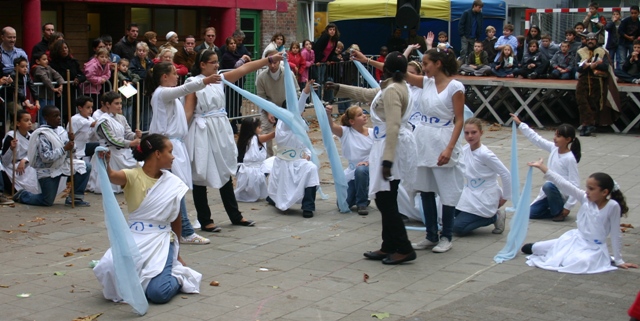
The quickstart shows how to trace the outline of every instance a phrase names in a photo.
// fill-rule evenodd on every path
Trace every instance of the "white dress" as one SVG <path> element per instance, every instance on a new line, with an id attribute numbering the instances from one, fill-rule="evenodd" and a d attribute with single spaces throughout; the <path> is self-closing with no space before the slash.
<path id="1" fill-rule="evenodd" d="M 277 208 L 284 211 L 290 208 L 293 204 L 300 203 L 304 196 L 304 191 L 306 187 L 319 186 L 319 181 L 318 168 L 313 162 L 306 160 L 305 156 L 310 156 L 310 152 L 307 148 L 295 135 L 289 127 L 283 121 L 279 121 L 276 126 L 275 142 L 279 148 L 275 154 L 268 184 L 268 195 L 275 203 Z M 309 95 L 302 92 L 299 102 L 299 110 L 301 114 L 304 110 L 304 103 Z"/>
<path id="2" fill-rule="evenodd" d="M 464 184 L 463 163 L 460 162 L 461 144 L 459 138 L 454 148 L 448 163 L 442 166 L 437 166 L 438 158 L 448 145 L 454 130 L 454 112 L 452 98 L 458 91 L 464 93 L 464 85 L 456 80 L 451 80 L 447 86 L 442 92 L 438 93 L 434 78 L 424 77 L 422 92 L 412 116 L 412 124 L 416 126 L 413 133 L 416 138 L 417 154 L 422 156 L 418 159 L 415 189 L 424 192 L 434 192 L 439 196 L 443 205 L 454 206 L 458 203 Z"/>
<path id="3" fill-rule="evenodd" d="M 186 142 L 186 146 L 191 165 L 193 184 L 201 186 L 207 186 L 215 188 L 220 188 L 228 182 L 237 167 L 237 150 L 231 125 L 225 109 L 225 102 L 224 83 L 210 84 L 195 93 L 197 101 L 192 122 L 189 126 Z M 204 79 L 203 75 L 187 78 L 185 84 Z"/>
<path id="4" fill-rule="evenodd" d="M 100 145 L 108 147 L 111 153 L 110 166 L 113 170 L 119 170 L 138 167 L 138 163 L 134 158 L 130 147 L 120 148 L 109 143 L 100 127 L 104 123 L 106 123 L 112 133 L 118 138 L 122 138 L 127 144 L 128 142 L 127 138 L 131 139 L 135 137 L 134 132 L 126 133 L 125 128 L 122 123 L 123 121 L 126 125 L 126 119 L 121 115 L 115 115 L 107 113 L 103 113 L 97 121 L 94 127 L 94 131 L 99 139 Z M 101 189 L 99 182 L 97 170 L 91 172 L 90 181 L 95 182 L 95 185 L 90 186 L 88 189 L 100 195 Z M 122 187 L 118 185 L 112 184 L 113 193 L 122 193 Z M 94 156 L 92 165 L 95 169 L 98 165 L 96 162 L 100 160 Z"/>
<path id="5" fill-rule="evenodd" d="M 178 177 L 164 170 L 162 175 L 150 190 L 138 209 L 129 214 L 128 220 L 134 241 L 137 245 L 141 256 L 140 261 L 136 263 L 142 286 L 145 291 L 151 279 L 159 274 L 163 269 L 167 260 L 172 237 L 177 238 L 171 228 L 171 223 L 178 217 L 180 210 L 180 201 L 189 189 Z M 103 287 L 103 294 L 105 298 L 117 302 L 123 300 L 117 293 L 116 278 L 111 249 L 108 249 L 93 270 L 95 275 Z M 173 241 L 174 248 L 171 275 L 177 278 L 181 286 L 181 291 L 185 293 L 198 293 L 202 275 L 188 267 L 183 266 L 177 259 L 179 251 L 179 242 Z"/>
<path id="6" fill-rule="evenodd" d="M 459 201 L 455 208 L 461 211 L 487 218 L 493 217 L 496 213 L 498 208 L 498 203 L 501 198 L 506 200 L 511 199 L 511 176 L 509 171 L 491 150 L 484 145 L 472 151 L 468 144 L 462 148 L 462 158 L 465 165 L 465 169 L 466 183 Z M 500 176 L 504 188 L 501 188 L 497 181 L 498 174 Z"/>
<path id="7" fill-rule="evenodd" d="M 580 181 L 577 162 L 572 152 L 568 152 L 563 154 L 558 154 L 558 147 L 556 147 L 554 143 L 543 138 L 534 131 L 525 123 L 521 123 L 518 127 L 523 135 L 534 145 L 550 153 L 547 163 L 548 168 L 561 176 L 570 182 L 576 187 L 578 187 Z M 564 208 L 570 210 L 577 203 L 576 199 L 565 193 L 560 191 L 565 201 Z M 538 195 L 532 204 L 546 198 L 546 195 L 541 188 Z"/>
<path id="8" fill-rule="evenodd" d="M 154 92 L 151 99 L 153 114 L 149 129 L 150 134 L 156 133 L 165 135 L 169 138 L 173 145 L 173 153 L 174 158 L 171 170 L 177 176 L 190 188 L 192 187 L 192 174 L 189 156 L 186 149 L 185 140 L 187 139 L 188 129 L 187 121 L 184 107 L 179 98 L 183 97 L 206 87 L 201 79 L 196 79 L 181 86 L 175 87 L 158 87 Z"/>
<path id="9" fill-rule="evenodd" d="M 386 123 L 377 115 L 378 101 L 381 97 L 383 91 L 379 91 L 371 103 L 370 111 L 370 115 L 373 126 L 373 144 L 369 158 L 369 168 L 374 170 L 370 170 L 369 175 L 370 179 L 369 188 L 369 199 L 375 199 L 376 192 L 385 191 L 390 191 L 390 183 L 382 175 L 382 160 L 386 138 Z M 404 181 L 410 189 L 415 183 L 415 171 L 417 159 L 415 139 L 408 122 L 411 113 L 409 105 L 402 116 L 400 128 L 398 135 L 394 164 L 391 169 L 392 179 Z M 409 101 L 412 101 L 411 93 L 409 92 Z M 393 86 L 397 84 L 391 84 L 388 86 Z"/>
<path id="10" fill-rule="evenodd" d="M 237 201 L 244 202 L 254 202 L 260 199 L 265 199 L 268 195 L 264 161 L 267 157 L 266 144 L 258 142 L 258 136 L 253 136 L 250 142 L 247 150 L 244 155 L 243 162 L 238 164 L 237 181 L 236 187 L 234 191 Z"/>
<path id="11" fill-rule="evenodd" d="M 16 191 L 25 190 L 34 194 L 38 194 L 38 188 L 35 187 L 39 185 L 37 176 L 37 172 L 32 166 L 26 165 L 23 174 L 16 174 L 15 179 L 15 187 Z M 17 139 L 18 141 L 15 167 L 17 168 L 22 159 L 26 159 L 30 161 L 27 156 L 30 135 L 28 132 L 26 137 L 22 135 L 18 131 Z M 9 179 L 13 184 L 13 151 L 9 148 L 2 156 L 2 163 L 5 172 Z M 3 140 L 4 141 L 9 137 L 14 137 L 14 131 L 9 131 Z"/>
<path id="12" fill-rule="evenodd" d="M 373 128 L 368 128 L 368 137 L 348 126 L 342 126 L 342 135 L 340 138 L 342 153 L 343 157 L 347 159 L 348 163 L 348 167 L 344 171 L 347 182 L 353 180 L 355 175 L 355 168 L 358 163 L 363 162 L 368 162 L 371 149 L 373 142 Z"/>
<path id="13" fill-rule="evenodd" d="M 93 129 L 90 125 L 96 120 L 90 116 L 86 118 L 79 114 L 75 114 L 71 119 L 72 128 L 74 132 L 75 137 L 74 142 L 76 151 L 74 156 L 78 159 L 84 159 L 86 155 L 85 152 L 86 144 L 89 142 L 96 141 Z M 67 130 L 68 132 L 68 125 Z"/>
<path id="14" fill-rule="evenodd" d="M 608 235 L 611 240 L 611 246 L 613 250 L 615 264 L 619 265 L 624 263 L 621 256 L 622 236 L 619 226 L 620 222 L 621 210 L 619 204 L 613 200 L 609 200 L 605 206 L 601 209 L 594 203 L 588 200 L 584 191 L 579 189 L 555 172 L 548 170 L 545 178 L 555 184 L 559 190 L 573 197 L 582 203 L 577 216 L 577 228 L 566 232 L 557 239 L 533 243 L 533 254 L 527 257 L 527 265 L 565 273 L 580 274 L 589 274 L 605 272 L 618 269 L 611 264 L 611 260 L 606 241 Z"/>

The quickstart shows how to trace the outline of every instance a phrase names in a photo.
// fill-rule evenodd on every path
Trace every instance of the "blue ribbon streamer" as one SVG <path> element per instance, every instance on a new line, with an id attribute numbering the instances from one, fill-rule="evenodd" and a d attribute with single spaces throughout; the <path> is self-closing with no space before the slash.
<path id="1" fill-rule="evenodd" d="M 419 49 L 415 51 L 417 52 L 417 53 L 420 60 L 422 61 L 424 55 Z"/>
<path id="2" fill-rule="evenodd" d="M 337 198 L 338 208 L 341 213 L 347 213 L 351 212 L 347 202 L 347 193 L 348 185 L 344 173 L 337 148 L 333 139 L 333 136 L 327 115 L 324 106 L 322 102 L 315 92 L 312 91 L 312 99 L 318 122 L 321 130 L 323 142 L 328 155 L 334 180 L 334 185 Z"/>
<path id="3" fill-rule="evenodd" d="M 355 60 L 353 61 L 357 68 L 360 73 L 372 89 L 373 88 L 379 88 L 380 86 L 373 76 L 359 61 Z"/>
<path id="4" fill-rule="evenodd" d="M 510 223 L 510 229 L 505 246 L 499 252 L 494 258 L 495 263 L 500 263 L 514 258 L 523 244 L 527 234 L 530 211 L 530 203 L 527 201 L 530 199 L 532 180 L 532 173 L 533 169 L 531 166 L 528 171 L 526 179 L 520 200 L 517 205 L 515 213 Z"/>
<path id="5" fill-rule="evenodd" d="M 507 208 L 507 211 L 514 212 L 517 208 L 520 198 L 520 183 L 518 167 L 517 139 L 517 126 L 515 122 L 512 122 L 512 131 L 511 154 L 511 159 L 510 168 L 512 183 L 511 181 L 512 195 L 512 199 L 513 207 Z"/>
<path id="6" fill-rule="evenodd" d="M 141 259 L 138 247 L 134 240 L 127 222 L 114 195 L 110 181 L 107 172 L 104 160 L 98 160 L 98 169 L 99 181 L 102 191 L 103 205 L 105 216 L 105 223 L 107 230 L 110 243 L 113 260 L 113 265 L 115 270 L 116 288 L 120 297 L 133 308 L 136 313 L 140 315 L 145 315 L 148 309 L 148 303 L 143 289 L 140 280 L 136 265 Z M 109 150 L 103 146 L 98 146 L 95 152 L 108 152 Z"/>
<path id="7" fill-rule="evenodd" d="M 285 88 L 286 108 L 293 114 L 295 119 L 301 123 L 306 130 L 308 130 L 308 126 L 302 119 L 300 110 L 298 110 L 298 99 L 297 92 L 295 88 L 294 78 L 290 66 L 288 62 L 287 55 L 283 55 L 284 67 L 284 75 L 283 73 Z"/>

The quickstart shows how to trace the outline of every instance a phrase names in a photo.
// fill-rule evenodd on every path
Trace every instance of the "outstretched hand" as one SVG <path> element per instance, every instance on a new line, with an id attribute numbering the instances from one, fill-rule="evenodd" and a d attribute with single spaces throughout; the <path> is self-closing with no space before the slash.
<path id="1" fill-rule="evenodd" d="M 338 91 L 340 86 L 340 84 L 332 82 L 333 81 L 326 81 L 324 87 L 325 85 L 325 89 L 329 90 Z"/>
<path id="2" fill-rule="evenodd" d="M 521 123 L 521 121 L 517 115 L 513 113 L 508 114 L 510 115 L 512 119 L 516 124 L 517 125 L 519 126 Z"/>
<path id="3" fill-rule="evenodd" d="M 540 158 L 538 161 L 530 162 L 527 163 L 528 166 L 533 167 L 540 169 L 543 173 L 546 173 L 548 169 L 546 165 L 544 163 L 543 158 Z"/>
<path id="4" fill-rule="evenodd" d="M 361 52 L 356 50 L 352 50 L 351 53 L 351 59 L 354 60 L 358 61 L 362 63 L 366 63 L 368 58 Z"/>

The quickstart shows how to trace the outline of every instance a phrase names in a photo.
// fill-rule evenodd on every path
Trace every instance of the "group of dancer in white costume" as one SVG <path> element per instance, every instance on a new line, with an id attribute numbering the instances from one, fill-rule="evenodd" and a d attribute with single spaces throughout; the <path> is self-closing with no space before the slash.
<path id="1" fill-rule="evenodd" d="M 226 114 L 223 79 L 234 82 L 250 72 L 283 59 L 282 53 L 254 61 L 221 75 L 217 75 L 219 58 L 212 50 L 204 50 L 198 54 L 190 79 L 176 87 L 178 76 L 172 63 L 161 63 L 155 66 L 151 76 L 150 88 L 153 113 L 149 135 L 141 139 L 139 130 L 133 133 L 123 117 L 120 95 L 113 93 L 105 94 L 103 107 L 90 118 L 86 103 L 81 105 L 72 123 L 77 136 L 96 137 L 100 144 L 109 147 L 109 152 L 93 158 L 94 162 L 104 159 L 114 192 L 123 191 L 129 210 L 128 222 L 142 258 L 138 265 L 141 283 L 150 302 L 165 303 L 180 292 L 198 293 L 202 275 L 185 266 L 179 254 L 179 243 L 207 244 L 209 240 L 194 233 L 186 213 L 185 193 L 192 189 L 202 231 L 218 232 L 222 229 L 213 223 L 206 196 L 207 187 L 218 188 L 231 224 L 254 227 L 255 222 L 242 217 L 236 202 L 263 199 L 283 211 L 301 202 L 304 217 L 312 217 L 315 210 L 315 193 L 319 184 L 318 167 L 309 160 L 311 153 L 284 121 L 278 121 L 272 133 L 262 135 L 259 118 L 243 119 L 237 145 Z M 506 213 L 500 209 L 511 197 L 511 174 L 494 153 L 481 143 L 482 122 L 474 118 L 463 120 L 464 86 L 455 79 L 457 64 L 452 49 L 427 50 L 420 64 L 410 61 L 401 53 L 391 52 L 383 62 L 372 61 L 356 51 L 352 58 L 382 70 L 385 79 L 378 89 L 368 89 L 328 82 L 325 86 L 339 97 L 369 103 L 372 128 L 367 127 L 368 118 L 361 107 L 353 106 L 347 110 L 338 124 L 331 123 L 331 132 L 340 138 L 343 154 L 349 165 L 344 171 L 348 181 L 348 205 L 362 215 L 368 215 L 369 200 L 374 200 L 382 217 L 382 242 L 379 249 L 363 253 L 366 258 L 388 264 L 399 264 L 417 259 L 415 250 L 431 249 L 441 254 L 452 249 L 453 234 L 463 236 L 481 227 L 495 225 L 492 233 L 499 234 L 505 230 Z M 528 265 L 561 272 L 584 274 L 638 266 L 622 261 L 620 217 L 628 211 L 623 194 L 610 175 L 595 172 L 586 181 L 586 190 L 580 190 L 577 164 L 580 159 L 580 144 L 571 125 L 560 125 L 552 142 L 544 139 L 512 115 L 521 132 L 534 144 L 551 154 L 547 166 L 540 160 L 527 165 L 541 169 L 547 180 L 531 206 L 530 219 L 550 218 L 556 221 L 564 220 L 578 200 L 582 204 L 577 215 L 578 227 L 553 240 L 524 244 Z M 15 131 L 9 132 L 3 141 L 2 162 L 5 171 L 16 169 L 16 189 L 28 189 L 37 180 L 36 169 L 29 166 L 31 120 L 28 113 L 19 113 Z M 399 206 L 399 192 L 411 196 L 419 191 L 427 237 L 416 243 L 409 242 Z M 102 285 L 105 298 L 120 302 L 111 250 L 108 250 L 93 271 Z M 313 84 L 310 80 L 299 98 L 297 109 L 302 114 Z M 274 139 L 278 150 L 268 163 L 265 142 Z M 613 263 L 607 248 L 607 238 L 612 239 Z M 232 175 L 237 175 L 237 187 L 233 189 Z M 440 233 L 438 229 L 438 211 L 442 215 Z M 462 148 L 461 133 L 468 143 Z"/>

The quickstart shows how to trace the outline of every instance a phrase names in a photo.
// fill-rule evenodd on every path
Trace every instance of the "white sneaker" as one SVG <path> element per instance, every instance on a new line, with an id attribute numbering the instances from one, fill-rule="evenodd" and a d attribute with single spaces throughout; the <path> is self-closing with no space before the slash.
<path id="1" fill-rule="evenodd" d="M 506 218 L 506 213 L 504 209 L 499 209 L 496 214 L 496 222 L 494 223 L 495 227 L 492 231 L 493 234 L 502 234 L 505 228 Z"/>
<path id="2" fill-rule="evenodd" d="M 452 243 L 449 239 L 445 237 L 441 237 L 439 242 L 432 250 L 433 252 L 438 253 L 443 253 L 449 251 L 452 247 Z"/>
<path id="3" fill-rule="evenodd" d="M 632 83 L 636 84 L 640 84 L 640 78 L 636 79 L 633 79 Z"/>
<path id="4" fill-rule="evenodd" d="M 412 243 L 412 248 L 416 250 L 422 250 L 433 247 L 438 243 L 434 242 L 433 242 L 427 239 L 423 239 L 423 240 L 417 243 Z"/>
<path id="5" fill-rule="evenodd" d="M 196 219 L 193 223 L 192 221 L 192 226 L 194 229 L 198 229 L 202 227 L 201 226 L 200 222 Z"/>
<path id="6" fill-rule="evenodd" d="M 202 245 L 211 243 L 210 242 L 210 240 L 201 236 L 196 233 L 193 234 L 187 237 L 182 237 L 181 235 L 180 242 L 180 243 L 187 244 L 202 244 Z"/>

